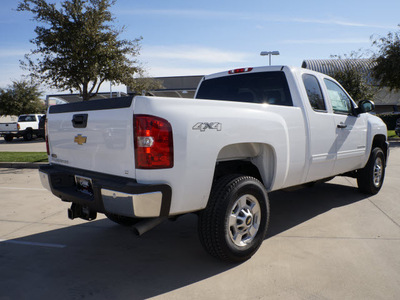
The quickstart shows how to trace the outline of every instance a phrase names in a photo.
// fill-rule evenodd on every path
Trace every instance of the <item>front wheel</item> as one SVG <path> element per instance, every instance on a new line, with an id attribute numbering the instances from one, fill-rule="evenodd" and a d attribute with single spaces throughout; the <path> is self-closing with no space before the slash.
<path id="1" fill-rule="evenodd" d="M 250 258 L 258 249 L 261 245 L 265 237 L 267 231 L 269 219 L 269 203 L 267 193 L 262 183 L 252 177 L 236 175 L 232 175 L 224 177 L 217 181 L 212 190 L 208 205 L 199 215 L 199 235 L 201 243 L 204 247 L 211 255 L 226 261 L 235 262 L 241 262 Z"/>
<path id="2" fill-rule="evenodd" d="M 31 130 L 27 130 L 23 136 L 24 140 L 27 141 L 31 141 L 33 138 L 33 132 Z"/>
<path id="3" fill-rule="evenodd" d="M 365 167 L 358 172 L 357 180 L 358 186 L 360 191 L 364 193 L 374 195 L 378 193 L 382 187 L 385 174 L 385 156 L 381 148 L 378 147 L 373 149 L 371 153 L 368 161 Z"/>

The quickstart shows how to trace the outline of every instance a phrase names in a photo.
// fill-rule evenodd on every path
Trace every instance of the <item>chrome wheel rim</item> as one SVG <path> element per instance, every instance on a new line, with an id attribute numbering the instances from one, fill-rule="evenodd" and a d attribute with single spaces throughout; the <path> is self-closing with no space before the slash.
<path id="1" fill-rule="evenodd" d="M 374 164 L 373 173 L 373 182 L 376 188 L 380 186 L 383 174 L 383 162 L 381 158 L 379 157 L 377 157 Z"/>
<path id="2" fill-rule="evenodd" d="M 236 246 L 243 247 L 247 245 L 252 242 L 256 235 L 259 229 L 261 221 L 261 211 L 259 203 L 257 199 L 253 195 L 247 194 L 240 197 L 234 204 L 230 215 L 228 221 L 228 230 L 230 239 Z"/>

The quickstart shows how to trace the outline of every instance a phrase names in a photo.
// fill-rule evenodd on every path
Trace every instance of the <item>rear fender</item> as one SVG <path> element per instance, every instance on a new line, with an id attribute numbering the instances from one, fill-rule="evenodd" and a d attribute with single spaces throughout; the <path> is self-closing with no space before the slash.
<path id="1" fill-rule="evenodd" d="M 227 162 L 237 162 L 231 165 L 242 166 L 242 173 L 245 175 L 250 175 L 259 179 L 268 190 L 272 187 L 276 168 L 276 155 L 274 149 L 271 145 L 259 143 L 242 143 L 238 144 L 234 144 L 226 146 L 219 152 L 217 159 L 217 168 L 219 164 L 226 166 Z M 254 165 L 258 172 L 255 172 L 252 168 L 244 167 L 246 161 Z M 221 174 L 216 170 L 215 174 Z M 238 163 L 239 161 L 244 163 Z M 232 172 L 236 170 L 232 170 Z"/>

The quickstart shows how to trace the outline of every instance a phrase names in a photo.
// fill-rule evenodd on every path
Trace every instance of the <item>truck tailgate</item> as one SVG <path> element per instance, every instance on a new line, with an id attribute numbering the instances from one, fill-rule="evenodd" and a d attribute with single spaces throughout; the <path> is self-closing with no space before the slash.
<path id="1" fill-rule="evenodd" d="M 122 98 L 88 101 L 55 106 L 50 107 L 48 114 L 48 134 L 50 155 L 49 162 L 53 164 L 57 164 L 75 168 L 127 177 L 134 178 L 135 174 L 135 165 L 133 135 L 133 97 L 122 97 Z"/>
<path id="2" fill-rule="evenodd" d="M 0 131 L 5 132 L 11 132 L 18 131 L 18 126 L 16 122 L 12 123 L 0 123 Z"/>

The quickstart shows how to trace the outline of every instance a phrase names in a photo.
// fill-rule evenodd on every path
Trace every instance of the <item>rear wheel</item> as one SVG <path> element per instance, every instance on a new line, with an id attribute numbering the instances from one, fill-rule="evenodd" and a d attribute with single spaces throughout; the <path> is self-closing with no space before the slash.
<path id="1" fill-rule="evenodd" d="M 376 147 L 371 151 L 370 157 L 365 167 L 358 172 L 357 180 L 358 186 L 360 191 L 364 193 L 373 195 L 378 193 L 382 186 L 385 174 L 385 156 L 381 148 Z"/>
<path id="2" fill-rule="evenodd" d="M 8 134 L 4 136 L 4 140 L 7 142 L 11 142 L 13 140 L 13 136 L 9 134 Z"/>
<path id="3" fill-rule="evenodd" d="M 252 177 L 236 175 L 224 177 L 217 181 L 212 190 L 208 205 L 199 215 L 199 234 L 200 240 L 205 249 L 212 255 L 225 261 L 240 262 L 247 260 L 256 252 L 263 242 L 268 227 L 269 215 L 269 205 L 267 193 L 262 183 Z"/>

